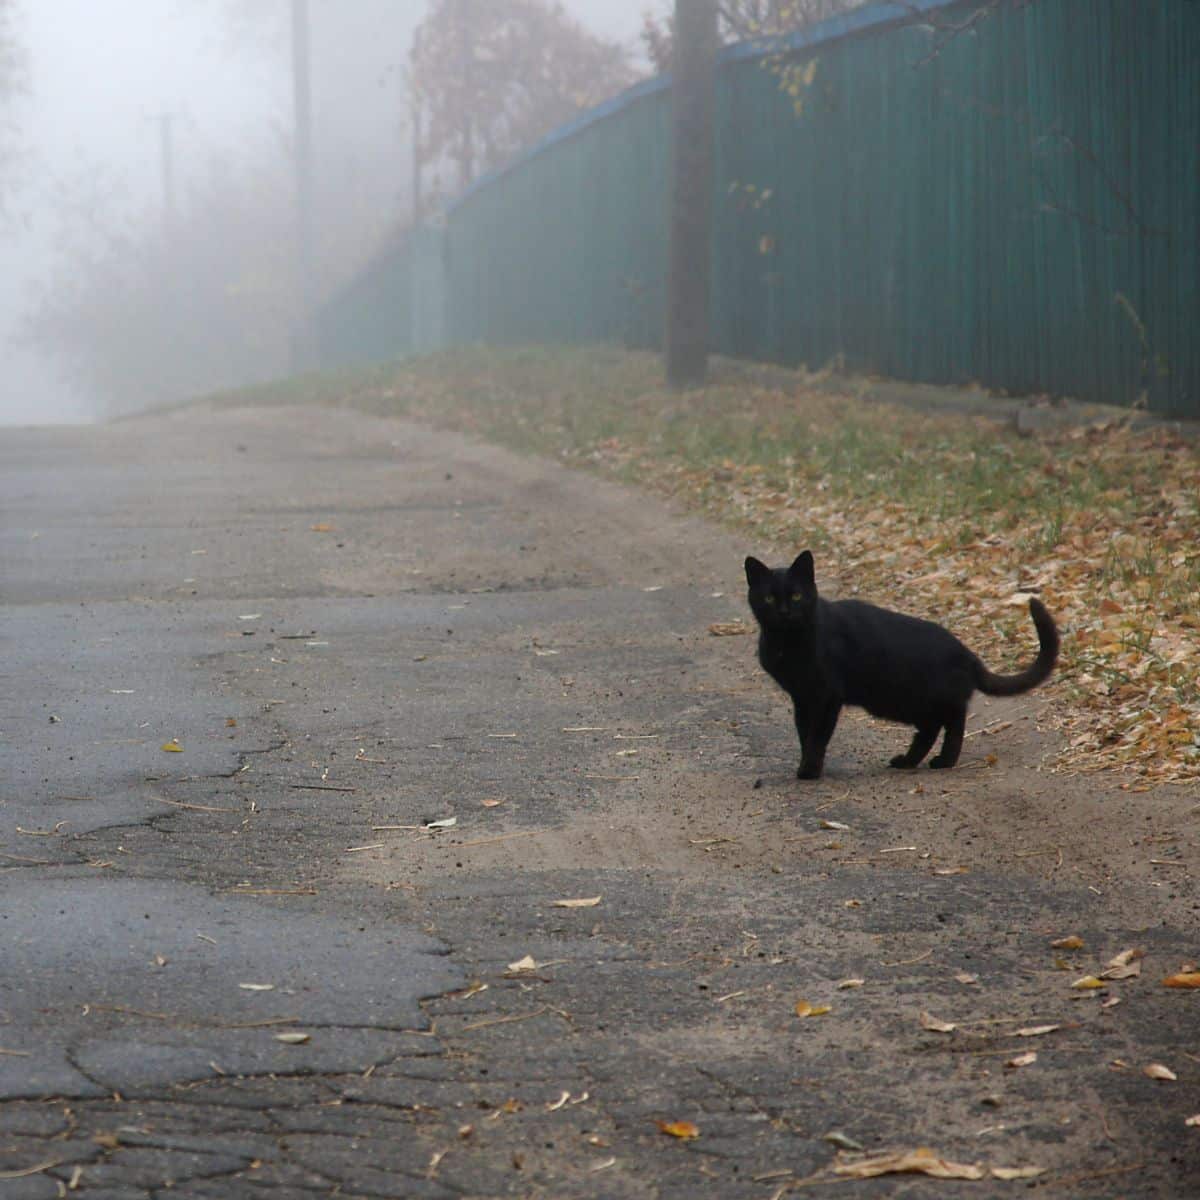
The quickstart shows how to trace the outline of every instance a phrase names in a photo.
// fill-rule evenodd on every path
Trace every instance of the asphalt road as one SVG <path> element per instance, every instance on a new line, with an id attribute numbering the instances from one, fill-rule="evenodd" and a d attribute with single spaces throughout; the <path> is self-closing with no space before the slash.
<path id="1" fill-rule="evenodd" d="M 766 552 L 642 495 L 453 436 L 335 409 L 189 409 L 92 429 L 3 431 L 0 450 L 0 1197 L 141 1200 L 260 1197 L 779 1197 L 794 1189 L 819 1195 L 1189 1196 L 1200 1186 L 1199 994 L 1162 987 L 1163 977 L 1197 960 L 1196 797 L 1052 773 L 1053 699 L 1027 698 L 982 710 L 956 772 L 899 774 L 881 766 L 908 735 L 852 716 L 837 733 L 826 780 L 798 784 L 788 710 L 753 662 L 753 638 L 711 632 L 743 616 L 741 557 Z M 927 1147 L 984 1175 L 970 1183 L 909 1174 L 843 1181 L 831 1171 L 867 1153 Z M 1125 949 L 1142 951 L 1140 975 L 1073 990 Z M 1043 1172 L 1001 1180 L 992 1168 Z"/>

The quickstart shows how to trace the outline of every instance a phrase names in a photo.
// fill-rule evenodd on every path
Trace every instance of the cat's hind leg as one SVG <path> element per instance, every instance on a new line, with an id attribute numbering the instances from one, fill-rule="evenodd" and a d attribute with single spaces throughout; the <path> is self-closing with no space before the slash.
<path id="1" fill-rule="evenodd" d="M 901 769 L 915 769 L 928 753 L 934 744 L 942 727 L 940 720 L 918 726 L 907 753 L 891 758 L 889 766 Z"/>
<path id="2" fill-rule="evenodd" d="M 945 725 L 945 735 L 940 752 L 929 762 L 932 769 L 944 769 L 954 767 L 958 760 L 962 749 L 967 711 L 965 704 L 950 714 Z"/>

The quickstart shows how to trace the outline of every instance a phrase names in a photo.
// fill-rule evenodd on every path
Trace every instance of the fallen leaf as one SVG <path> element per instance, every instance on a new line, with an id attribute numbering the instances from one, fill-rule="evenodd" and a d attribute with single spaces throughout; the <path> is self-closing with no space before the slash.
<path id="1" fill-rule="evenodd" d="M 933 1032 L 946 1033 L 952 1032 L 958 1027 L 954 1023 L 943 1021 L 933 1016 L 926 1011 L 922 1011 L 919 1015 L 920 1024 L 925 1029 Z"/>
<path id="2" fill-rule="evenodd" d="M 752 632 L 751 628 L 742 621 L 733 621 L 731 622 L 720 622 L 712 624 L 708 627 L 708 632 L 714 636 L 734 636 L 748 634 Z"/>
<path id="3" fill-rule="evenodd" d="M 827 1005 L 814 1005 L 803 999 L 796 1002 L 794 1009 L 796 1016 L 802 1018 L 824 1015 L 831 1011 L 831 1007 Z"/>
<path id="4" fill-rule="evenodd" d="M 275 1035 L 275 1040 L 285 1044 L 295 1045 L 304 1044 L 311 1040 L 311 1035 L 303 1032 L 284 1032 Z"/>
<path id="5" fill-rule="evenodd" d="M 659 1120 L 657 1124 L 660 1131 L 665 1134 L 678 1139 L 687 1140 L 698 1138 L 700 1134 L 698 1127 L 690 1121 L 679 1121 L 669 1122 Z"/>
<path id="6" fill-rule="evenodd" d="M 991 1168 L 991 1174 L 994 1178 L 1007 1181 L 1034 1178 L 1044 1173 L 1045 1168 L 1036 1166 L 1027 1166 L 1014 1168 L 998 1167 Z"/>
<path id="7" fill-rule="evenodd" d="M 1112 958 L 1107 964 L 1107 966 L 1113 968 L 1127 965 L 1132 962 L 1144 958 L 1145 952 L 1138 948 L 1131 948 L 1123 951 Z"/>
<path id="8" fill-rule="evenodd" d="M 1075 981 L 1070 985 L 1072 989 L 1081 990 L 1093 990 L 1105 987 L 1103 980 L 1092 975 L 1087 975 Z"/>
<path id="9" fill-rule="evenodd" d="M 1037 1061 L 1037 1053 L 1034 1051 L 1029 1051 L 1006 1061 L 1004 1065 L 1009 1068 L 1018 1069 L 1032 1064 Z"/>
<path id="10" fill-rule="evenodd" d="M 1015 1032 L 1015 1036 L 1022 1037 L 1028 1037 L 1041 1036 L 1058 1030 L 1063 1027 L 1059 1024 L 1048 1024 L 1037 1026 L 1027 1027 L 1019 1029 Z"/>
<path id="11" fill-rule="evenodd" d="M 1182 972 L 1169 976 L 1163 980 L 1163 986 L 1170 988 L 1176 988 L 1191 989 L 1200 988 L 1200 972 L 1196 971 Z"/>
<path id="12" fill-rule="evenodd" d="M 257 983 L 246 982 L 239 983 L 238 987 L 243 990 L 252 991 L 267 991 L 274 990 L 275 985 L 270 983 Z"/>
<path id="13" fill-rule="evenodd" d="M 311 531 L 320 533 L 333 532 L 335 527 L 331 524 L 327 523 L 317 523 L 310 527 Z"/>
<path id="14" fill-rule="evenodd" d="M 179 753 L 183 752 L 183 748 L 174 738 L 161 746 L 161 750 L 165 752 L 175 753 Z"/>
<path id="15" fill-rule="evenodd" d="M 421 827 L 427 830 L 434 830 L 445 829 L 453 827 L 457 824 L 457 817 L 450 817 L 443 819 L 423 823 L 425 824 Z"/>
<path id="16" fill-rule="evenodd" d="M 963 1164 L 944 1159 L 928 1148 L 920 1148 L 898 1153 L 877 1155 L 851 1163 L 838 1163 L 833 1168 L 833 1174 L 848 1178 L 860 1179 L 895 1173 L 919 1173 L 939 1178 L 952 1179 L 976 1180 L 984 1178 L 984 1169 L 977 1164 Z"/>
<path id="17" fill-rule="evenodd" d="M 1188 1118 L 1186 1118 L 1184 1124 L 1189 1127 L 1200 1127 L 1200 1112 Z"/>
<path id="18" fill-rule="evenodd" d="M 836 986 L 838 990 L 847 990 L 860 988 L 865 985 L 865 980 L 861 978 L 849 978 L 838 982 Z"/>
<path id="19" fill-rule="evenodd" d="M 518 973 L 531 972 L 537 970 L 539 965 L 534 959 L 532 955 L 526 955 L 518 961 L 508 964 L 507 971 L 511 973 Z"/>
<path id="20" fill-rule="evenodd" d="M 1110 960 L 1105 971 L 1101 973 L 1100 979 L 1114 980 L 1139 976 L 1141 972 L 1141 960 L 1144 956 L 1144 951 L 1134 948 L 1123 951 Z"/>
<path id="21" fill-rule="evenodd" d="M 566 899 L 554 901 L 551 907 L 574 909 L 591 908 L 600 904 L 602 897 L 597 895 L 596 897 L 577 899 Z"/>
<path id="22" fill-rule="evenodd" d="M 1117 980 L 1141 976 L 1141 963 L 1135 961 L 1118 967 L 1111 967 L 1102 972 L 1100 978 L 1104 980 Z"/>
<path id="23" fill-rule="evenodd" d="M 819 826 L 823 829 L 835 831 L 850 831 L 851 827 L 847 824 L 832 820 L 822 819 Z"/>
<path id="24" fill-rule="evenodd" d="M 964 972 L 955 974 L 954 979 L 965 986 L 979 985 L 979 980 L 978 975 Z"/>
<path id="25" fill-rule="evenodd" d="M 1160 1063 L 1152 1063 L 1143 1068 L 1143 1074 L 1150 1078 L 1163 1081 L 1176 1081 L 1178 1077 L 1171 1069 Z"/>
<path id="26" fill-rule="evenodd" d="M 1083 949 L 1085 944 L 1082 938 L 1076 935 L 1072 935 L 1054 940 L 1050 944 L 1052 948 L 1060 949 L 1075 950 Z"/>
<path id="27" fill-rule="evenodd" d="M 490 799 L 485 799 L 481 801 L 482 806 L 489 808 L 493 808 L 500 805 L 505 801 L 501 798 L 492 798 Z"/>
<path id="28" fill-rule="evenodd" d="M 821 1139 L 836 1146 L 840 1149 L 857 1152 L 864 1149 L 863 1145 L 842 1131 L 834 1130 L 824 1135 Z"/>

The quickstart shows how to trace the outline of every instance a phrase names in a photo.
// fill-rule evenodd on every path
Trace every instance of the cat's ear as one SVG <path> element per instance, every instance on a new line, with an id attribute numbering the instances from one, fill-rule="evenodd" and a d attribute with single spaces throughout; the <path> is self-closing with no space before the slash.
<path id="1" fill-rule="evenodd" d="M 815 582 L 814 561 L 811 551 L 805 550 L 794 561 L 788 571 L 789 578 L 794 584 L 811 591 L 815 591 Z"/>
<path id="2" fill-rule="evenodd" d="M 770 574 L 770 569 L 764 564 L 752 556 L 747 556 L 744 565 L 748 583 L 753 586 Z"/>

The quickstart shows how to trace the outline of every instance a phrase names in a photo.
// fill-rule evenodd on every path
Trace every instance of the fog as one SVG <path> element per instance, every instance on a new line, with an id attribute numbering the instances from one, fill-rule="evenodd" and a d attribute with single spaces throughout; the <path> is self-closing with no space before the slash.
<path id="1" fill-rule="evenodd" d="M 5 368 L 0 375 L 0 423 L 47 423 L 96 419 L 196 390 L 264 378 L 287 371 L 295 295 L 293 132 L 288 0 L 19 0 L 13 28 L 26 60 L 26 92 L 7 105 L 18 154 L 4 166 L 4 215 L 0 230 L 0 326 Z M 401 227 L 411 211 L 411 157 L 404 67 L 413 29 L 426 15 L 427 0 L 311 0 L 315 292 L 328 293 Z M 591 32 L 636 48 L 643 10 L 662 7 L 661 0 L 566 0 L 563 6 Z M 122 366 L 97 365 L 95 347 L 122 345 Z M 429 170 L 425 187 L 452 193 L 452 171 Z M 212 364 L 201 377 L 183 367 L 190 358 Z"/>

